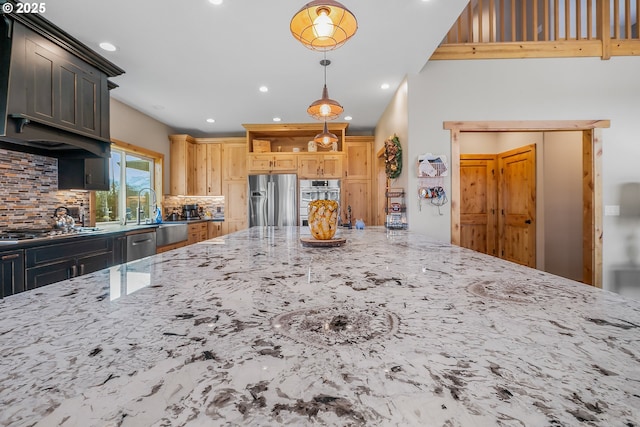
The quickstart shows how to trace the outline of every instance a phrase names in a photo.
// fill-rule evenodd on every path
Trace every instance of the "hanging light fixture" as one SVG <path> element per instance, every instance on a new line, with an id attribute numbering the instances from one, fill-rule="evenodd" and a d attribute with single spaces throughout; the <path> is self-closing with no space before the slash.
<path id="1" fill-rule="evenodd" d="M 323 132 L 319 134 L 314 137 L 314 141 L 322 146 L 326 148 L 331 146 L 333 143 L 338 141 L 338 137 L 334 134 L 329 132 L 328 129 L 326 119 L 324 122 Z"/>
<path id="2" fill-rule="evenodd" d="M 339 116 L 344 110 L 342 106 L 336 101 L 329 98 L 326 82 L 326 67 L 332 62 L 325 58 L 319 62 L 324 68 L 324 86 L 321 98 L 315 101 L 308 107 L 307 111 L 310 116 L 318 120 L 333 120 L 339 117 Z"/>
<path id="3" fill-rule="evenodd" d="M 323 51 L 332 50 L 341 46 L 355 34 L 357 30 L 357 21 L 353 13 L 340 3 L 333 0 L 315 0 L 305 5 L 295 14 L 290 23 L 290 29 L 293 36 L 305 46 L 309 49 Z"/>

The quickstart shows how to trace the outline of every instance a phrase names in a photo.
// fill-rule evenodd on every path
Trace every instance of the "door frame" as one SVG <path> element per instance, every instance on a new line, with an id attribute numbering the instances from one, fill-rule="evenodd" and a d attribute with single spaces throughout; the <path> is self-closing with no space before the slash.
<path id="1" fill-rule="evenodd" d="M 443 122 L 443 128 L 450 131 L 451 155 L 451 189 L 450 193 L 451 207 L 451 244 L 460 245 L 460 142 L 459 137 L 461 132 L 540 132 L 563 131 L 581 131 L 583 144 L 583 282 L 601 288 L 602 284 L 602 135 L 601 128 L 610 128 L 610 120 L 550 120 L 546 121 L 447 121 Z"/>

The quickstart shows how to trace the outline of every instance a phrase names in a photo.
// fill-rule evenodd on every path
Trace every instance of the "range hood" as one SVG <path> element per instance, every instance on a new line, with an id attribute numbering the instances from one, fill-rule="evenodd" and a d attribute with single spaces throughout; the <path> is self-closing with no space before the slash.
<path id="1" fill-rule="evenodd" d="M 19 14 L 12 12 L 0 16 L 0 148 L 59 158 L 108 158 L 110 153 L 109 110 L 109 91 L 118 86 L 107 80 L 125 72 L 38 14 Z M 0 5 L 7 3 L 14 5 L 13 10 L 18 10 L 14 0 L 0 0 Z"/>

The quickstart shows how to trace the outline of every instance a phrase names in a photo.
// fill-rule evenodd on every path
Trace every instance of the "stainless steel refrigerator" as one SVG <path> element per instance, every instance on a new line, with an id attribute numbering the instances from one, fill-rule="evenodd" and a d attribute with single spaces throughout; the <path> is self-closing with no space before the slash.
<path id="1" fill-rule="evenodd" d="M 249 175 L 249 226 L 297 226 L 297 176 L 294 174 L 265 174 L 263 175 Z"/>

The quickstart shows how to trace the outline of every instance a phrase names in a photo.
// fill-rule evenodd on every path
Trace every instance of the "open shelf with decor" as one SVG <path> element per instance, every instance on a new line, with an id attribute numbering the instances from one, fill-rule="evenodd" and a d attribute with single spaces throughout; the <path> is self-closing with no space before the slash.
<path id="1" fill-rule="evenodd" d="M 323 123 L 319 122 L 317 123 L 301 124 L 242 124 L 246 130 L 247 146 L 249 154 L 272 153 L 305 153 L 309 152 L 309 141 L 313 140 L 315 136 L 323 131 Z M 337 147 L 337 151 L 341 152 L 343 150 L 346 131 L 349 123 L 327 123 L 328 129 L 338 137 Z M 317 147 L 318 152 L 328 152 L 332 151 L 332 147 L 327 148 Z"/>

